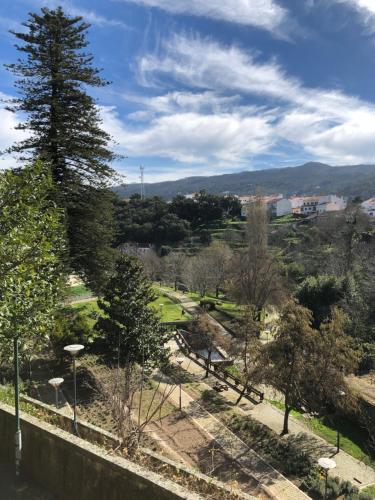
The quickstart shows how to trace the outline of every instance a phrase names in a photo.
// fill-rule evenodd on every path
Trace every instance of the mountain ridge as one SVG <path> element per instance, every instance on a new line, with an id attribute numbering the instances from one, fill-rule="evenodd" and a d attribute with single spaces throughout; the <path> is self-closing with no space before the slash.
<path id="1" fill-rule="evenodd" d="M 145 183 L 145 191 L 147 196 L 159 196 L 167 199 L 171 199 L 178 194 L 189 194 L 204 189 L 213 194 L 220 194 L 229 193 L 239 195 L 254 194 L 258 189 L 267 194 L 281 193 L 286 196 L 310 194 L 326 194 L 335 193 L 350 197 L 359 196 L 365 198 L 375 196 L 375 165 L 362 164 L 358 165 L 334 166 L 317 162 L 309 162 L 299 166 L 230 173 L 211 176 L 193 176 L 171 181 L 167 181 L 152 183 Z M 133 194 L 140 193 L 140 183 L 133 183 L 126 186 L 114 186 L 114 190 L 120 197 L 128 197 Z"/>

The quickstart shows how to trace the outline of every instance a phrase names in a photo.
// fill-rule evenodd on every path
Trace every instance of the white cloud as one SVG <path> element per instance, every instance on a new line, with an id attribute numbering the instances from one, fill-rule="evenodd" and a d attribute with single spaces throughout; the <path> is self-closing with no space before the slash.
<path id="1" fill-rule="evenodd" d="M 122 151 L 130 155 L 141 156 L 157 156 L 171 159 L 186 163 L 197 163 L 214 161 L 229 164 L 241 162 L 247 158 L 261 153 L 268 150 L 272 144 L 272 129 L 264 116 L 244 116 L 236 113 L 206 114 L 191 112 L 183 112 L 160 116 L 151 121 L 149 126 L 137 129 L 127 127 L 119 118 L 115 108 L 102 108 L 102 114 L 104 127 L 115 139 Z"/>
<path id="2" fill-rule="evenodd" d="M 26 132 L 15 129 L 19 121 L 19 116 L 5 109 L 5 102 L 9 100 L 10 96 L 0 92 L 0 169 L 15 167 L 15 160 L 8 154 L 4 154 L 5 150 L 17 142 L 26 138 Z"/>
<path id="3" fill-rule="evenodd" d="M 177 34 L 165 44 L 163 55 L 146 55 L 139 60 L 139 77 L 141 82 L 150 85 L 156 82 L 161 83 L 164 77 L 195 89 L 200 89 L 202 95 L 231 95 L 246 97 L 247 100 L 255 98 L 262 100 L 270 109 L 271 117 L 265 111 L 257 113 L 257 119 L 261 117 L 267 125 L 267 144 L 274 145 L 277 139 L 289 141 L 322 160 L 342 163 L 375 161 L 375 143 L 369 139 L 374 135 L 375 105 L 345 94 L 341 91 L 306 87 L 297 79 L 289 76 L 276 61 L 260 62 L 254 54 L 233 46 L 224 46 L 207 39 L 185 37 Z M 233 108 L 237 114 L 239 109 Z"/>
<path id="4" fill-rule="evenodd" d="M 81 16 L 85 22 L 95 25 L 99 27 L 116 27 L 128 29 L 133 29 L 120 19 L 114 19 L 106 17 L 92 10 L 88 10 L 77 6 L 70 0 L 27 0 L 32 4 L 39 8 L 46 7 L 50 9 L 54 9 L 60 6 L 71 16 Z"/>
<path id="5" fill-rule="evenodd" d="M 285 23 L 288 17 L 288 13 L 286 9 L 282 7 L 274 0 L 236 0 L 234 3 L 233 0 L 127 0 L 123 1 L 131 2 L 150 7 L 156 7 L 174 14 L 181 14 L 198 16 L 250 26 L 255 26 L 276 33 L 281 26 Z"/>

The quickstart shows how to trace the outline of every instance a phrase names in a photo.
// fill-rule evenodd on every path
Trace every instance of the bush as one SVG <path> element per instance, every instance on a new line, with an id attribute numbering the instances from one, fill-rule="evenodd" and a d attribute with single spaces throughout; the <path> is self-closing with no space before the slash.
<path id="1" fill-rule="evenodd" d="M 209 311 L 215 310 L 216 308 L 216 304 L 215 300 L 211 299 L 201 299 L 199 303 L 200 307 Z"/>
<path id="2" fill-rule="evenodd" d="M 54 353 L 59 360 L 65 355 L 63 349 L 65 345 L 80 343 L 86 345 L 91 343 L 93 339 L 93 333 L 86 315 L 78 310 L 79 311 L 69 308 L 65 308 L 59 312 L 56 318 L 54 328 L 50 336 L 50 339 Z"/>

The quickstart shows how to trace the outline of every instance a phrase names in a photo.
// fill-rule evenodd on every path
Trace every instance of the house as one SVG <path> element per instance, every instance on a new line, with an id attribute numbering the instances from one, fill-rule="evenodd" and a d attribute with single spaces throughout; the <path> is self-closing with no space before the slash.
<path id="1" fill-rule="evenodd" d="M 293 197 L 290 200 L 292 204 L 292 209 L 293 213 L 305 215 L 320 214 L 328 212 L 340 211 L 346 209 L 346 202 L 343 197 L 339 197 L 335 195 L 326 195 L 322 196 L 315 196 Z"/>
<path id="2" fill-rule="evenodd" d="M 276 216 L 279 217 L 285 215 L 292 214 L 292 204 L 291 200 L 286 198 L 282 198 L 276 202 Z"/>
<path id="3" fill-rule="evenodd" d="M 361 203 L 362 210 L 371 218 L 374 218 L 375 220 L 375 198 L 371 198 Z"/>
<path id="4" fill-rule="evenodd" d="M 277 202 L 283 199 L 283 194 L 279 194 L 275 195 L 265 196 L 261 197 L 263 202 L 267 207 L 267 209 L 272 217 L 277 215 Z M 252 196 L 248 196 L 238 197 L 242 205 L 241 212 L 241 217 L 247 217 L 248 209 L 251 204 L 255 202 L 258 197 L 256 195 Z"/>

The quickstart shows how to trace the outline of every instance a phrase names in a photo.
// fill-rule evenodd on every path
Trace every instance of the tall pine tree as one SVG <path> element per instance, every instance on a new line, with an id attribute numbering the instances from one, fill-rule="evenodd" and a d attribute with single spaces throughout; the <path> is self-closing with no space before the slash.
<path id="1" fill-rule="evenodd" d="M 160 323 L 156 314 L 149 305 L 155 298 L 150 281 L 144 276 L 141 262 L 136 258 L 122 253 L 116 263 L 115 273 L 108 283 L 102 300 L 97 303 L 104 314 L 98 319 L 97 328 L 104 335 L 107 346 L 107 352 L 112 360 L 121 363 L 133 363 L 157 365 L 166 360 L 167 356 L 165 345 L 168 339 L 168 335 Z"/>
<path id="2" fill-rule="evenodd" d="M 51 167 L 54 188 L 53 197 L 58 206 L 66 209 L 68 234 L 70 241 L 70 256 L 73 269 L 86 277 L 88 282 L 92 282 L 97 290 L 103 286 L 107 269 L 101 278 L 102 263 L 93 275 L 92 268 L 96 267 L 93 261 L 98 253 L 103 257 L 104 248 L 107 253 L 107 262 L 111 262 L 110 244 L 112 236 L 110 228 L 101 215 L 103 206 L 109 199 L 104 183 L 115 173 L 107 164 L 115 158 L 108 146 L 111 137 L 101 128 L 101 119 L 94 99 L 86 93 L 86 87 L 101 87 L 107 84 L 99 75 L 100 71 L 92 65 L 93 56 L 84 51 L 88 44 L 86 34 L 89 24 L 83 22 L 81 17 L 68 17 L 60 7 L 53 11 L 43 7 L 41 14 L 32 13 L 24 24 L 26 32 L 12 32 L 23 44 L 15 46 L 25 57 L 6 67 L 18 77 L 17 84 L 20 96 L 11 100 L 8 109 L 26 114 L 27 119 L 17 127 L 29 133 L 26 139 L 12 146 L 9 151 L 18 154 L 21 160 L 37 157 L 47 161 Z M 98 252 L 93 251 L 92 245 L 96 243 L 91 239 L 90 244 L 82 245 L 86 234 L 89 239 L 95 224 L 96 240 L 102 246 Z M 77 211 L 77 198 L 81 204 Z M 100 208 L 95 210 L 97 200 Z"/>

